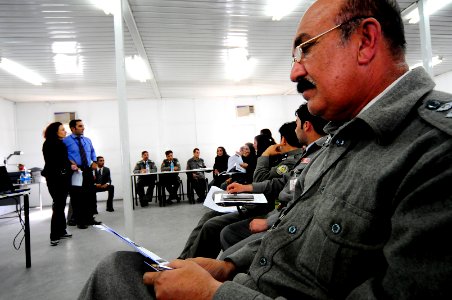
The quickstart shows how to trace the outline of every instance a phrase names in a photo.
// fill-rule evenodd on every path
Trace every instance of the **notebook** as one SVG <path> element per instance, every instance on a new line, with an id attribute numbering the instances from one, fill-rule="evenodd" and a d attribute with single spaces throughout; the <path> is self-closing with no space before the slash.
<path id="1" fill-rule="evenodd" d="M 17 193 L 19 192 L 31 190 L 28 188 L 23 188 L 19 186 L 14 186 L 12 181 L 7 171 L 6 166 L 0 166 L 0 195 Z"/>

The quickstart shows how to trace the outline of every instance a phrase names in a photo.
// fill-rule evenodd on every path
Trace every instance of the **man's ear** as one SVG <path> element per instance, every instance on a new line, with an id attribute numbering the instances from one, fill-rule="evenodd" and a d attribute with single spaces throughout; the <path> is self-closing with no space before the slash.
<path id="1" fill-rule="evenodd" d="M 287 141 L 283 135 L 281 138 L 281 140 L 280 144 L 284 144 L 283 145 L 287 144 Z"/>
<path id="2" fill-rule="evenodd" d="M 358 30 L 360 34 L 360 43 L 358 51 L 358 63 L 363 65 L 370 63 L 374 58 L 378 47 L 382 40 L 382 35 L 380 23 L 376 19 L 372 18 L 366 18 L 361 24 Z"/>
<path id="3" fill-rule="evenodd" d="M 309 121 L 304 121 L 302 125 L 303 126 L 303 130 L 306 132 L 310 131 L 311 129 L 312 131 L 313 126 L 312 128 L 312 123 Z"/>

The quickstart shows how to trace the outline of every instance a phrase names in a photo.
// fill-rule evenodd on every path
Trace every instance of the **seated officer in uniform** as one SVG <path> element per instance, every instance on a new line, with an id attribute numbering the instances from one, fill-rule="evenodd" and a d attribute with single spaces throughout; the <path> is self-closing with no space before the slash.
<path id="1" fill-rule="evenodd" d="M 96 193 L 106 191 L 108 192 L 108 197 L 106 207 L 106 211 L 110 212 L 114 211 L 113 205 L 114 191 L 114 187 L 111 183 L 111 177 L 109 168 L 104 166 L 105 162 L 104 157 L 98 155 L 97 160 L 97 169 L 95 172 L 95 187 Z"/>
<path id="2" fill-rule="evenodd" d="M 172 200 L 181 200 L 177 194 L 180 184 L 180 179 L 178 173 L 172 174 L 166 174 L 160 175 L 160 180 L 170 195 L 166 201 L 167 204 L 173 204 Z M 180 171 L 181 169 L 178 159 L 173 157 L 173 153 L 171 149 L 165 152 L 166 157 L 163 161 L 161 165 L 161 171 Z M 164 192 L 163 190 L 163 197 L 165 197 Z"/>
<path id="3" fill-rule="evenodd" d="M 310 161 L 296 182 L 293 201 L 263 238 L 248 244 L 222 261 L 213 259 L 176 260 L 167 265 L 174 270 L 144 273 L 142 256 L 135 252 L 117 252 L 100 263 L 82 291 L 79 299 L 111 299 L 111 295 L 125 299 L 229 299 L 452 299 L 452 244 L 445 242 L 452 227 L 452 195 L 450 185 L 452 181 L 452 95 L 434 90 L 435 83 L 423 67 L 410 70 L 405 58 L 406 45 L 402 17 L 396 0 L 317 0 L 307 9 L 298 26 L 292 48 L 293 64 L 290 77 L 306 100 L 311 113 L 330 121 L 324 129 L 328 136 L 324 145 Z"/>
<path id="4" fill-rule="evenodd" d="M 206 190 L 206 184 L 204 172 L 187 172 L 187 178 L 190 182 L 192 187 L 196 192 L 198 198 L 197 202 L 200 203 L 205 200 Z M 200 151 L 198 147 L 193 150 L 193 157 L 188 160 L 186 169 L 191 170 L 203 168 L 206 168 L 204 161 L 200 156 Z M 189 200 L 194 204 L 194 195 L 190 192 L 189 197 L 193 198 Z"/>
<path id="5" fill-rule="evenodd" d="M 156 175 L 145 175 L 137 176 L 137 181 L 136 188 L 138 195 L 141 207 L 148 206 L 148 203 L 152 201 L 153 192 L 155 187 Z M 142 160 L 138 161 L 135 166 L 133 173 L 137 174 L 141 173 L 142 174 L 146 174 L 153 173 L 157 172 L 157 168 L 154 162 L 149 159 L 149 155 L 148 151 L 142 151 Z M 146 192 L 146 197 L 143 190 L 146 185 L 148 188 Z"/>

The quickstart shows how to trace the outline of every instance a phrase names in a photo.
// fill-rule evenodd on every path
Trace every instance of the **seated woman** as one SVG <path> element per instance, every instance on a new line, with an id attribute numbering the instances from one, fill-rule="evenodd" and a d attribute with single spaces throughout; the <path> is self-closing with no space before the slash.
<path id="1" fill-rule="evenodd" d="M 223 172 L 227 171 L 228 162 L 229 156 L 226 151 L 224 147 L 220 146 L 217 149 L 217 155 L 215 158 L 215 162 L 213 168 L 213 179 L 209 184 L 209 188 L 214 185 L 215 186 L 220 187 L 223 182 L 229 177 L 225 175 L 219 175 Z"/>

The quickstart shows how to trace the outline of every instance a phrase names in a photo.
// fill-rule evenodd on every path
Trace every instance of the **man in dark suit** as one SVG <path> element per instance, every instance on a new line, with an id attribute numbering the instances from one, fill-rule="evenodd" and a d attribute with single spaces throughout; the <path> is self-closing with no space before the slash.
<path id="1" fill-rule="evenodd" d="M 114 211 L 113 207 L 114 187 L 111 183 L 110 169 L 104 166 L 105 160 L 104 162 L 104 157 L 98 155 L 97 160 L 98 168 L 95 172 L 95 181 L 96 193 L 99 192 L 108 191 L 108 197 L 106 209 L 109 213 Z"/>

